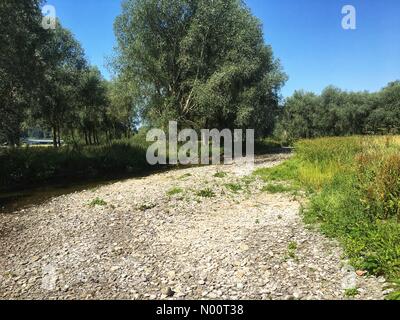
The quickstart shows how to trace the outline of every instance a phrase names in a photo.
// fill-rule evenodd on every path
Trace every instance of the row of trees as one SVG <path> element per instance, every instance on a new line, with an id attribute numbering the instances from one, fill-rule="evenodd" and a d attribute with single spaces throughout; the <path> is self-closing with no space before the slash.
<path id="1" fill-rule="evenodd" d="M 391 132 L 400 132 L 400 82 L 392 82 L 379 93 L 357 92 L 345 92 L 333 87 L 326 88 L 321 95 L 299 91 L 286 100 L 284 107 L 280 108 L 280 90 L 287 78 L 269 46 L 264 43 L 261 23 L 251 13 L 241 0 L 124 0 L 122 12 L 114 23 L 118 46 L 113 64 L 116 76 L 112 81 L 104 81 L 98 69 L 90 66 L 85 57 L 83 49 L 70 32 L 58 22 L 55 30 L 46 30 L 42 27 L 41 0 L 28 0 L 24 1 L 2 0 L 0 4 L 0 142 L 18 146 L 22 128 L 40 128 L 50 132 L 55 146 L 61 146 L 61 140 L 67 137 L 74 142 L 83 142 L 90 145 L 130 136 L 138 125 L 164 127 L 172 120 L 177 121 L 181 127 L 202 128 L 255 128 L 257 136 L 265 136 L 273 132 L 291 139 L 323 136 Z"/>
<path id="2" fill-rule="evenodd" d="M 276 135 L 290 140 L 302 138 L 309 138 L 325 136 L 339 136 L 359 134 L 377 134 L 400 133 L 400 81 L 395 81 L 390 83 L 380 91 L 375 93 L 363 92 L 351 92 L 343 91 L 333 86 L 327 87 L 319 96 L 313 93 L 301 91 L 296 91 L 291 97 L 287 99 L 283 109 L 281 111 L 281 116 L 276 128 Z"/>
<path id="3" fill-rule="evenodd" d="M 0 4 L 0 41 L 1 45 L 0 62 L 0 142 L 7 142 L 10 146 L 18 145 L 24 127 L 39 127 L 51 131 L 54 146 L 60 146 L 62 135 L 76 141 L 82 140 L 89 144 L 98 144 L 102 138 L 110 140 L 129 134 L 134 127 L 133 119 L 134 111 L 129 88 L 119 80 L 108 82 L 103 79 L 98 69 L 89 65 L 82 48 L 73 35 L 58 22 L 54 30 L 46 30 L 42 27 L 41 0 L 16 1 L 4 0 Z"/>

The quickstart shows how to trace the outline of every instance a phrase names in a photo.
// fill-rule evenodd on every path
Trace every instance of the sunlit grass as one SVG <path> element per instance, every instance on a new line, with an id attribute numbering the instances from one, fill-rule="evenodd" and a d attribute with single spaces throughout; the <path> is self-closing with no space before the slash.
<path id="1" fill-rule="evenodd" d="M 260 176 L 267 184 L 266 189 L 272 182 L 298 186 L 311 193 L 308 207 L 304 211 L 305 221 L 309 223 L 318 223 L 325 234 L 339 239 L 344 246 L 346 253 L 355 267 L 368 271 L 373 274 L 384 275 L 390 278 L 400 278 L 400 136 L 353 136 L 355 137 L 325 138 L 309 140 L 302 140 L 295 145 L 296 155 L 289 160 L 274 168 L 257 170 L 254 174 Z"/>

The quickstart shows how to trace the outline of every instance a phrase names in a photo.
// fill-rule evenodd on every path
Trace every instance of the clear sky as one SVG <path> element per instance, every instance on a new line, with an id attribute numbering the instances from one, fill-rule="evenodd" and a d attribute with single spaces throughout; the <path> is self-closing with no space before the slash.
<path id="1" fill-rule="evenodd" d="M 291 95 L 294 90 L 301 89 L 318 93 L 325 87 L 331 84 L 347 90 L 362 90 L 377 91 L 389 82 L 400 78 L 400 0 L 245 0 L 253 13 L 262 21 L 266 43 L 271 44 L 277 58 L 281 60 L 283 67 L 289 78 L 282 92 L 285 97 Z M 83 46 L 90 62 L 98 66 L 106 78 L 111 77 L 106 67 L 106 58 L 112 54 L 115 41 L 113 30 L 114 19 L 120 12 L 120 0 L 47 0 L 48 4 L 55 5 L 58 17 L 64 26 L 70 29 Z M 357 30 L 343 30 L 341 8 L 348 3 L 356 8 Z"/>

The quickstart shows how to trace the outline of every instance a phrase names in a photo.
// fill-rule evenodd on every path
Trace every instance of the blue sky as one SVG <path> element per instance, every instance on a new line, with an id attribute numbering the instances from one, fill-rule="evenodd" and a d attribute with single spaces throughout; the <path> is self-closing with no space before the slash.
<path id="1" fill-rule="evenodd" d="M 325 87 L 331 84 L 347 90 L 362 90 L 377 91 L 389 82 L 400 78 L 400 0 L 247 0 L 246 2 L 253 12 L 263 23 L 265 42 L 272 45 L 276 57 L 280 59 L 289 79 L 282 91 L 284 96 L 290 96 L 294 90 L 301 89 L 318 93 Z M 58 15 L 64 26 L 71 30 L 82 44 L 91 63 L 98 66 L 106 78 L 111 77 L 106 67 L 106 58 L 112 55 L 115 39 L 113 31 L 113 21 L 120 12 L 120 0 L 47 0 L 48 4 L 54 5 Z M 349 3 L 357 9 L 357 30 L 344 30 L 341 26 L 342 17 L 341 8 Z"/>

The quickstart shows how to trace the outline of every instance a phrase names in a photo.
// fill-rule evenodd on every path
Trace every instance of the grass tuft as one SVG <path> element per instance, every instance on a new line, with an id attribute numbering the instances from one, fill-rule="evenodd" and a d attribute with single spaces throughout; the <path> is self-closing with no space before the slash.
<path id="1" fill-rule="evenodd" d="M 90 207 L 101 206 L 106 206 L 107 204 L 107 202 L 102 199 L 97 197 L 96 199 L 92 200 L 89 204 Z"/>
<path id="2" fill-rule="evenodd" d="M 201 190 L 196 193 L 197 196 L 205 198 L 212 198 L 216 196 L 216 195 L 210 188 L 206 188 L 206 189 Z"/>

